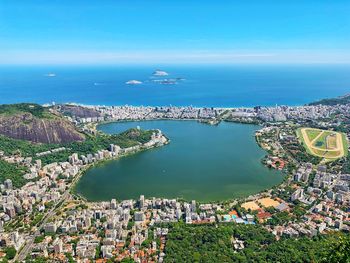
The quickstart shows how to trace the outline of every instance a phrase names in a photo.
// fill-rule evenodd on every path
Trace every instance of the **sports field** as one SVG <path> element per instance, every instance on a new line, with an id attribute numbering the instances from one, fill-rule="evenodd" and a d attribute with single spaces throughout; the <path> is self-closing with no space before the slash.
<path id="1" fill-rule="evenodd" d="M 268 197 L 269 198 L 262 198 L 256 201 L 260 204 L 265 207 L 272 207 L 276 208 L 280 203 L 280 202 L 274 200 Z"/>
<path id="2" fill-rule="evenodd" d="M 315 156 L 321 157 L 327 160 L 334 160 L 342 157 L 348 155 L 348 143 L 345 134 L 338 132 L 331 131 L 312 128 L 301 128 L 297 130 L 297 135 L 299 139 L 307 151 L 309 153 Z"/>
<path id="3" fill-rule="evenodd" d="M 248 201 L 250 202 L 246 202 L 241 205 L 241 207 L 242 207 L 247 210 L 249 210 L 249 209 L 253 211 L 260 209 L 260 206 L 254 201 Z"/>

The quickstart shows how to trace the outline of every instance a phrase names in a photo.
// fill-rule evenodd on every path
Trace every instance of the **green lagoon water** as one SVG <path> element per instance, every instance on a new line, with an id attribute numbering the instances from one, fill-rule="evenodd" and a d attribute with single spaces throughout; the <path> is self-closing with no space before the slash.
<path id="1" fill-rule="evenodd" d="M 149 150 L 98 165 L 88 170 L 76 186 L 76 191 L 91 201 L 108 200 L 113 198 L 122 199 L 138 198 L 142 194 L 148 197 L 159 197 L 172 198 L 181 197 L 188 200 L 195 199 L 199 201 L 213 201 L 233 198 L 253 194 L 277 184 L 284 180 L 281 173 L 267 168 L 261 164 L 260 159 L 266 154 L 255 142 L 254 133 L 260 126 L 230 123 L 222 123 L 216 127 L 192 121 L 159 120 L 157 121 L 143 121 L 119 122 L 100 125 L 99 129 L 107 133 L 118 133 L 130 128 L 139 126 L 143 129 L 161 129 L 171 140 L 170 144 L 162 147 Z"/>

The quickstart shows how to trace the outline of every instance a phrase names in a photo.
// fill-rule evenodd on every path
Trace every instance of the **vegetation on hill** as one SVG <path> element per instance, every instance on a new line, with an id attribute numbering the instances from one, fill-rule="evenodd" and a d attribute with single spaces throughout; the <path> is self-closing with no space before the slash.
<path id="1" fill-rule="evenodd" d="M 41 118 L 49 118 L 54 116 L 54 115 L 50 113 L 47 109 L 40 105 L 31 103 L 21 103 L 19 104 L 6 104 L 0 105 L 0 114 L 11 115 L 17 114 L 20 113 L 29 113 L 36 117 Z"/>
<path id="2" fill-rule="evenodd" d="M 146 131 L 134 128 L 132 128 L 119 134 L 119 136 L 121 136 L 130 140 L 135 140 L 140 143 L 144 143 L 148 142 L 151 138 L 152 134 L 154 131 L 155 130 L 148 130 Z"/>
<path id="3" fill-rule="evenodd" d="M 84 155 L 96 153 L 97 151 L 107 149 L 109 148 L 110 144 L 114 144 L 119 146 L 122 148 L 126 148 L 138 145 L 141 143 L 144 143 L 150 140 L 153 131 L 147 131 L 131 129 L 122 133 L 113 135 L 101 134 L 94 136 L 87 136 L 85 142 L 73 142 L 71 143 L 58 145 L 58 147 L 64 147 L 67 149 L 64 151 L 40 157 L 44 165 L 45 164 L 58 161 L 66 161 L 71 154 L 76 153 L 80 155 Z"/>
<path id="4" fill-rule="evenodd" d="M 350 94 L 347 94 L 347 95 L 335 98 L 332 98 L 324 99 L 314 102 L 308 104 L 310 105 L 338 105 L 349 104 L 350 102 Z"/>
<path id="5" fill-rule="evenodd" d="M 340 236 L 338 240 L 335 241 L 337 242 L 330 243 L 330 248 L 326 257 L 324 261 L 331 263 L 346 262 L 350 262 L 350 236 L 348 235 L 346 236 L 342 235 L 344 236 Z"/>
<path id="6" fill-rule="evenodd" d="M 3 160 L 0 160 L 0 183 L 2 183 L 7 179 L 11 179 L 14 187 L 18 188 L 22 186 L 28 181 L 22 177 L 24 173 L 28 172 L 26 168 L 15 164 L 11 164 Z"/>
<path id="7" fill-rule="evenodd" d="M 7 155 L 11 155 L 18 154 L 24 157 L 28 157 L 35 156 L 36 153 L 42 152 L 59 147 L 59 144 L 43 144 L 33 143 L 29 141 L 23 140 L 14 139 L 1 135 L 0 136 L 0 151 L 2 151 Z"/>
<path id="8" fill-rule="evenodd" d="M 265 229 L 257 225 L 241 225 L 233 224 L 207 225 L 195 226 L 197 225 L 187 225 L 179 223 L 179 224 L 170 225 L 170 230 L 165 250 L 165 262 L 329 262 L 330 254 L 334 252 L 333 247 L 338 247 L 342 258 L 347 253 L 349 246 L 345 241 L 340 245 L 335 245 L 339 239 L 338 235 L 333 235 L 317 236 L 313 238 L 303 237 L 297 239 L 285 238 L 276 241 L 274 236 Z M 236 238 L 243 241 L 245 248 L 236 252 L 231 241 Z M 330 261 L 333 262 L 348 262 L 346 261 Z"/>
<path id="9" fill-rule="evenodd" d="M 60 162 L 67 161 L 69 156 L 75 153 L 82 155 L 93 154 L 100 150 L 108 149 L 111 144 L 119 145 L 122 148 L 126 148 L 138 145 L 149 141 L 153 132 L 152 130 L 147 131 L 134 129 L 130 129 L 122 133 L 114 135 L 100 134 L 95 136 L 91 135 L 86 135 L 86 140 L 81 142 L 74 142 L 62 144 L 36 144 L 28 141 L 9 138 L 5 136 L 0 135 L 0 151 L 2 151 L 8 156 L 17 154 L 23 157 L 33 157 L 33 159 L 41 159 L 43 164 L 43 165 L 55 162 Z M 24 167 L 18 166 L 14 164 L 10 164 L 4 161 L 0 160 L 0 183 L 9 178 L 13 181 L 14 186 L 19 187 L 23 185 L 27 182 L 23 177 L 26 171 Z M 65 146 L 66 150 L 45 155 L 40 157 L 35 156 L 38 153 L 45 152 L 54 149 Z"/>

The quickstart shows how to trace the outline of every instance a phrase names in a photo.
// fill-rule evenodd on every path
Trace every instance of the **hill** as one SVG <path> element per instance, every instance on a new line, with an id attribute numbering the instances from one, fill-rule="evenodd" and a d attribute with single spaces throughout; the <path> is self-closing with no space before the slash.
<path id="1" fill-rule="evenodd" d="M 23 178 L 23 173 L 24 175 L 28 171 L 26 167 L 15 164 L 9 163 L 5 161 L 0 159 L 0 183 L 2 183 L 7 179 L 11 179 L 13 186 L 17 188 L 23 186 L 27 181 L 27 180 Z"/>
<path id="2" fill-rule="evenodd" d="M 315 102 L 313 102 L 307 105 L 332 105 L 339 105 L 350 104 L 350 94 L 346 94 L 346 95 L 334 98 L 323 99 Z"/>
<path id="3" fill-rule="evenodd" d="M 77 141 L 66 143 L 56 144 L 34 143 L 24 140 L 13 139 L 2 135 L 0 135 L 0 149 L 4 154 L 8 156 L 16 154 L 25 157 L 33 157 L 34 160 L 41 159 L 43 165 L 49 164 L 55 162 L 63 162 L 68 160 L 69 156 L 75 153 L 82 155 L 93 154 L 100 150 L 108 149 L 111 143 L 118 145 L 122 148 L 126 148 L 142 144 L 150 140 L 153 132 L 152 130 L 147 131 L 134 129 L 131 129 L 119 134 L 115 134 L 111 135 L 100 133 L 96 135 L 86 135 L 86 139 L 83 141 Z M 29 181 L 25 179 L 24 180 L 23 175 L 28 172 L 26 168 L 20 165 L 12 164 L 0 159 L 0 184 L 4 182 L 7 179 L 11 179 L 15 187 L 20 187 Z M 65 150 L 38 157 L 36 154 L 54 149 L 59 147 L 64 147 Z"/>
<path id="4" fill-rule="evenodd" d="M 75 141 L 82 141 L 86 138 L 76 130 L 75 126 L 58 113 L 52 112 L 47 108 L 37 104 L 24 103 L 18 104 L 0 105 L 0 134 L 15 139 L 26 140 L 37 143 L 49 143 L 53 144 L 62 143 L 67 143 Z"/>
<path id="5" fill-rule="evenodd" d="M 72 117 L 87 118 L 99 117 L 103 116 L 97 111 L 91 108 L 81 106 L 77 105 L 61 104 L 63 105 L 58 105 L 54 107 L 54 108 L 63 113 L 63 115 Z"/>

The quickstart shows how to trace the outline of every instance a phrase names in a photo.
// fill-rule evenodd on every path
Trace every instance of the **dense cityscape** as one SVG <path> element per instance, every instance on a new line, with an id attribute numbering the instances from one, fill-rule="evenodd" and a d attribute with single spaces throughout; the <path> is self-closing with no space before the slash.
<path id="1" fill-rule="evenodd" d="M 348 105 L 340 105 L 336 107 L 328 105 L 321 105 L 297 106 L 293 107 L 289 106 L 263 107 L 259 106 L 252 108 L 213 108 L 183 107 L 167 106 L 163 107 L 127 106 L 81 106 L 74 104 L 58 106 L 62 112 L 69 111 L 70 108 L 74 108 L 74 120 L 80 123 L 107 121 L 130 120 L 174 119 L 213 119 L 224 116 L 237 121 L 241 119 L 246 122 L 259 120 L 269 122 L 281 122 L 289 120 L 316 120 L 328 118 L 335 114 L 347 114 L 349 107 Z M 86 109 L 80 111 L 80 106 Z"/>
<path id="2" fill-rule="evenodd" d="M 271 263 L 350 263 L 350 0 L 321 1 L 317 0 L 296 1 L 253 0 L 247 1 L 191 1 L 137 0 L 133 1 L 95 0 L 24 1 L 0 0 L 0 263 Z"/>
<path id="3" fill-rule="evenodd" d="M 303 147 L 294 147 L 299 144 L 296 132 L 297 128 L 304 126 L 332 129 L 348 133 L 347 121 L 350 105 L 324 105 L 289 107 L 285 106 L 245 108 L 146 107 L 122 106 L 90 106 L 65 104 L 45 106 L 52 112 L 63 114 L 83 132 L 96 135 L 101 132 L 96 130 L 96 124 L 103 122 L 131 120 L 178 119 L 193 119 L 205 123 L 202 125 L 217 125 L 221 121 L 228 121 L 246 123 L 258 123 L 263 127 L 255 133 L 256 141 L 268 153 L 261 162 L 272 169 L 278 169 L 283 171 L 285 178 L 282 184 L 248 197 L 218 202 L 200 203 L 195 200 L 167 199 L 160 197 L 146 197 L 142 195 L 136 200 L 113 200 L 101 202 L 89 202 L 74 192 L 74 185 L 89 167 L 102 161 L 116 158 L 154 147 L 160 147 L 170 141 L 159 130 L 153 131 L 147 142 L 125 148 L 111 143 L 108 148 L 85 154 L 72 153 L 67 160 L 42 164 L 41 158 L 66 151 L 65 146 L 37 153 L 33 156 L 23 158 L 20 154 L 8 155 L 5 151 L 0 152 L 1 161 L 11 164 L 18 164 L 25 167 L 27 172 L 22 176 L 29 181 L 20 187 L 15 187 L 11 179 L 6 179 L 1 186 L 0 240 L 3 251 L 0 256 L 19 261 L 44 259 L 54 261 L 88 262 L 90 260 L 103 263 L 107 259 L 119 261 L 132 260 L 136 262 L 173 262 L 167 254 L 168 235 L 172 233 L 172 224 L 201 225 L 218 225 L 227 224 L 260 226 L 267 231 L 273 234 L 276 240 L 283 238 L 313 237 L 335 231 L 349 232 L 350 220 L 349 204 L 350 200 L 349 183 L 350 179 L 349 162 L 343 159 L 326 162 L 306 154 Z M 232 236 L 232 251 L 244 251 L 247 242 L 238 236 Z"/>

